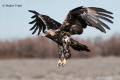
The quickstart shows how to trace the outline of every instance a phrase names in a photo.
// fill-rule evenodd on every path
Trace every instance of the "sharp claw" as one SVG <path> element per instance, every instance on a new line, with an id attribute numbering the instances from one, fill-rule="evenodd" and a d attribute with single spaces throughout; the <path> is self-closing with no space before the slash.
<path id="1" fill-rule="evenodd" d="M 62 62 L 59 58 L 57 66 L 61 66 L 62 64 Z"/>

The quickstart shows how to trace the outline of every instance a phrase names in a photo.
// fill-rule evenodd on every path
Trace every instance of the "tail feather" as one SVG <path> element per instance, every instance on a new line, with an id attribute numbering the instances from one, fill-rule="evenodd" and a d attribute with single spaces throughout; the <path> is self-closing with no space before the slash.
<path id="1" fill-rule="evenodd" d="M 90 52 L 90 48 L 89 50 L 87 46 L 82 44 L 75 40 L 71 38 L 71 45 L 70 45 L 74 50 L 81 51 L 85 51 Z"/>

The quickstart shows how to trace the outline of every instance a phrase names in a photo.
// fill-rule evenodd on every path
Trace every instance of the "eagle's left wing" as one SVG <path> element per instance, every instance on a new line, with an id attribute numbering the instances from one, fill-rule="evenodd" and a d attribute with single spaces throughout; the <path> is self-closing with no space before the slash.
<path id="1" fill-rule="evenodd" d="M 29 30 L 33 30 L 33 34 L 32 32 L 33 35 L 38 29 L 38 36 L 42 30 L 43 32 L 44 33 L 47 28 L 48 30 L 51 29 L 55 30 L 59 28 L 61 25 L 62 24 L 56 21 L 50 17 L 46 15 L 40 14 L 38 12 L 31 10 L 28 11 L 34 14 L 31 18 L 34 18 L 34 20 L 28 24 L 34 24 L 34 26 Z"/>

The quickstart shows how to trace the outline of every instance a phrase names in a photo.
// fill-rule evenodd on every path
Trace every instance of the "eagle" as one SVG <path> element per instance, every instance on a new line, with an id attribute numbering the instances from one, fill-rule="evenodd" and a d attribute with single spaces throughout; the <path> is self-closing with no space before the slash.
<path id="1" fill-rule="evenodd" d="M 50 39 L 55 42 L 58 46 L 59 51 L 58 54 L 59 55 L 58 66 L 64 66 L 62 65 L 66 64 L 67 58 L 68 60 L 71 56 L 71 54 L 70 47 L 74 49 L 75 50 L 79 51 L 83 51 L 90 52 L 90 50 L 87 46 L 72 38 L 71 36 L 76 34 L 80 36 L 87 27 L 91 27 L 96 28 L 96 29 L 102 31 L 100 32 L 106 33 L 106 29 L 110 30 L 110 28 L 105 22 L 113 23 L 112 19 L 113 19 L 112 15 L 113 13 L 105 9 L 97 7 L 89 7 L 79 6 L 81 7 L 77 7 L 69 11 L 63 23 L 61 23 L 55 20 L 49 16 L 47 15 L 41 14 L 37 12 L 34 10 L 27 10 L 30 12 L 34 14 L 31 18 L 34 20 L 28 23 L 31 24 L 35 24 L 29 29 L 34 31 L 31 33 L 34 34 L 37 32 L 38 36 L 39 35 L 44 33 L 44 37 L 46 37 Z"/>

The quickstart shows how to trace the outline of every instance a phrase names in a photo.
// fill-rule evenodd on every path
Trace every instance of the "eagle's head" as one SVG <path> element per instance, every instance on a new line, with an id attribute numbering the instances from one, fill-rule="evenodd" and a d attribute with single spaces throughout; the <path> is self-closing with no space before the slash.
<path id="1" fill-rule="evenodd" d="M 44 35 L 49 36 L 55 36 L 56 35 L 56 31 L 51 29 L 50 29 L 44 33 L 46 34 Z"/>

